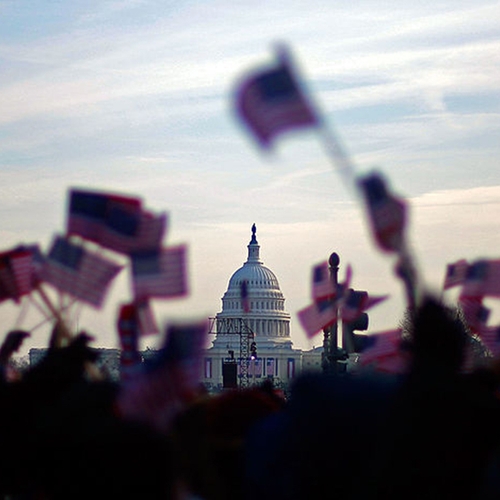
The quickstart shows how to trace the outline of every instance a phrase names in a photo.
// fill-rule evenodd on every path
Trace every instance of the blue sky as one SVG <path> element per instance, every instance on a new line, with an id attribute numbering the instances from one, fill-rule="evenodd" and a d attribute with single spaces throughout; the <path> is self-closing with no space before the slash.
<path id="1" fill-rule="evenodd" d="M 344 144 L 360 174 L 377 167 L 387 175 L 394 190 L 409 200 L 411 210 L 409 236 L 422 276 L 430 289 L 439 290 L 446 263 L 462 258 L 499 257 L 500 170 L 497 165 L 500 151 L 500 1 L 355 2 L 286 1 L 265 2 L 213 1 L 156 2 L 145 1 L 0 1 L 0 181 L 4 191 L 0 205 L 0 236 L 4 250 L 22 242 L 38 242 L 45 249 L 54 234 L 64 229 L 66 193 L 69 187 L 83 186 L 140 195 L 150 209 L 168 211 L 171 220 L 166 244 L 189 244 L 191 294 L 188 298 L 154 303 L 161 322 L 180 318 L 214 316 L 219 310 L 230 275 L 245 261 L 251 226 L 255 221 L 263 262 L 276 273 L 294 321 L 291 335 L 297 347 L 308 348 L 320 341 L 307 341 L 296 319 L 296 311 L 309 303 L 310 267 L 336 251 L 341 257 L 341 277 L 348 262 L 354 269 L 353 287 L 377 294 L 390 293 L 391 299 L 371 312 L 371 332 L 397 325 L 403 312 L 402 290 L 392 273 L 393 260 L 374 249 L 359 202 L 346 190 L 313 131 L 290 133 L 278 140 L 273 155 L 262 155 L 234 117 L 231 100 L 236 83 L 246 71 L 272 61 L 275 42 L 287 42 L 313 100 Z M 130 298 L 126 271 L 115 284 L 102 312 L 82 307 L 78 324 L 94 332 L 100 345 L 115 345 L 114 319 L 117 304 Z M 21 309 L 3 302 L 4 324 L 13 325 Z M 45 345 L 48 333 L 42 327 L 34 332 L 30 345 Z M 40 315 L 32 306 L 23 326 L 35 325 Z M 453 302 L 453 291 L 445 296 Z"/>

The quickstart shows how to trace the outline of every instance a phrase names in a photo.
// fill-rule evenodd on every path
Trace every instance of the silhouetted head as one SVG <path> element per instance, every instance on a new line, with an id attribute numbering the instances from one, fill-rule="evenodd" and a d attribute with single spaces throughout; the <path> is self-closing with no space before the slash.
<path id="1" fill-rule="evenodd" d="M 426 297 L 415 314 L 413 328 L 413 340 L 412 344 L 414 367 L 420 367 L 426 370 L 438 370 L 442 372 L 455 373 L 459 371 L 463 360 L 467 334 L 465 328 L 458 315 L 445 307 L 432 297 Z"/>

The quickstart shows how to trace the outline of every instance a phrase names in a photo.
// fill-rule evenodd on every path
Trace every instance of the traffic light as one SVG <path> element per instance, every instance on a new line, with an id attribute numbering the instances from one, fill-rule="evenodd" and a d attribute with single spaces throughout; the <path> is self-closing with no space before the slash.
<path id="1" fill-rule="evenodd" d="M 371 339 L 368 335 L 356 334 L 355 331 L 364 331 L 368 329 L 369 319 L 368 314 L 362 311 L 354 320 L 347 322 L 343 321 L 342 325 L 343 347 L 349 353 L 357 352 L 358 353 L 363 351 L 371 340 Z"/>
<path id="2" fill-rule="evenodd" d="M 252 342 L 250 346 L 250 358 L 252 359 L 256 359 L 257 357 L 257 350 L 256 343 L 254 342 Z"/>

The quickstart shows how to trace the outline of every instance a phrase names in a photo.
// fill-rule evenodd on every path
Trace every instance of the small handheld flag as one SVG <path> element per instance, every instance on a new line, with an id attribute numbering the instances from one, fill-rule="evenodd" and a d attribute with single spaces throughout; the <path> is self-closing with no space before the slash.
<path id="1" fill-rule="evenodd" d="M 49 283 L 58 290 L 66 293 L 97 308 L 101 307 L 105 298 L 108 287 L 112 281 L 123 267 L 112 261 L 86 249 L 82 246 L 76 244 L 61 236 L 55 236 L 51 248 L 42 266 L 40 273 L 40 280 Z"/>
<path id="2" fill-rule="evenodd" d="M 130 255 L 132 266 L 132 286 L 135 298 L 138 300 L 145 299 L 149 297 L 160 297 L 165 298 L 178 297 L 186 295 L 188 291 L 187 274 L 187 248 L 185 244 L 173 247 L 168 247 L 153 251 L 137 253 Z"/>
<path id="3" fill-rule="evenodd" d="M 468 263 L 465 259 L 461 259 L 458 261 L 447 265 L 446 270 L 445 278 L 444 280 L 443 289 L 446 290 L 455 286 L 463 284 L 465 279 L 468 267 Z"/>
<path id="4" fill-rule="evenodd" d="M 255 137 L 262 148 L 269 148 L 275 137 L 282 133 L 291 129 L 318 125 L 318 119 L 313 111 L 292 70 L 289 55 L 281 48 L 277 64 L 267 69 L 255 72 L 243 79 L 236 92 L 236 110 L 239 117 Z"/>
<path id="5" fill-rule="evenodd" d="M 375 172 L 359 180 L 359 186 L 364 197 L 373 236 L 378 246 L 383 250 L 389 252 L 399 252 L 403 250 L 407 216 L 407 207 L 405 202 L 392 194 L 388 189 L 384 178 L 379 173 Z"/>
<path id="6" fill-rule="evenodd" d="M 308 337 L 311 338 L 323 329 L 333 324 L 337 319 L 337 305 L 329 299 L 325 299 L 317 301 L 312 304 L 297 312 L 298 318 Z"/>

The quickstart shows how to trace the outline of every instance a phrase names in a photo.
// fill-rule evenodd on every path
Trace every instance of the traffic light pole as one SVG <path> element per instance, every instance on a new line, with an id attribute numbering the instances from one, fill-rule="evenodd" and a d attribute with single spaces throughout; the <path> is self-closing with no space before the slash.
<path id="1" fill-rule="evenodd" d="M 324 330 L 323 355 L 322 366 L 325 373 L 337 374 L 338 370 L 338 308 L 336 305 L 336 318 L 333 324 Z M 338 274 L 340 259 L 337 253 L 333 252 L 329 258 L 329 266 L 330 278 L 336 289 L 338 285 Z"/>

